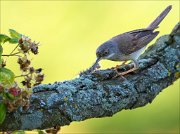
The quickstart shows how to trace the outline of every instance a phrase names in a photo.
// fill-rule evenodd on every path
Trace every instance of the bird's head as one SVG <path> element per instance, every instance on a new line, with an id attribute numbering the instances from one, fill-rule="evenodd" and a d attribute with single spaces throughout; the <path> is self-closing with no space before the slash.
<path id="1" fill-rule="evenodd" d="M 97 48 L 96 53 L 96 57 L 97 57 L 96 61 L 90 68 L 91 71 L 97 68 L 98 66 L 99 68 L 99 66 L 98 62 L 103 59 L 114 60 L 116 54 L 115 54 L 117 50 L 117 46 L 114 42 L 110 41 L 108 41 L 104 43 Z"/>
<path id="2" fill-rule="evenodd" d="M 101 59 L 105 59 L 112 60 L 112 59 L 115 54 L 115 50 L 116 52 L 115 47 L 115 46 L 114 42 L 108 41 L 104 43 L 97 48 L 96 52 L 96 56 L 97 58 L 96 63 L 100 61 Z"/>

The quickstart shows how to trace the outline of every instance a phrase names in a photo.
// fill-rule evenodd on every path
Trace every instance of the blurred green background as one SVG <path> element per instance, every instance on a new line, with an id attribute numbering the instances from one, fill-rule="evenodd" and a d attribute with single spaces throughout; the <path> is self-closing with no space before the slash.
<path id="1" fill-rule="evenodd" d="M 179 1 L 85 1 L 17 1 L 1 0 L 1 19 L 0 24 L 2 33 L 8 34 L 8 29 L 11 28 L 16 30 L 19 32 L 29 36 L 37 41 L 40 41 L 40 51 L 39 55 L 33 58 L 33 65 L 36 67 L 41 66 L 44 70 L 45 75 L 46 75 L 44 83 L 51 83 L 55 81 L 61 81 L 76 78 L 79 72 L 89 67 L 95 61 L 95 50 L 99 45 L 113 36 L 128 31 L 139 28 L 144 28 L 163 11 L 167 5 L 173 5 L 172 10 L 160 25 L 160 32 L 159 36 L 170 33 L 175 24 L 179 21 Z M 73 122 L 68 126 L 62 127 L 61 133 L 171 133 L 179 133 L 179 86 L 179 81 L 176 81 L 175 83 L 160 93 L 152 103 L 144 107 L 131 110 L 124 110 L 111 117 L 99 119 L 91 119 L 80 122 Z M 15 64 L 16 60 L 13 58 L 8 59 L 7 66 L 13 70 L 19 73 L 16 65 Z M 118 62 L 102 61 L 100 65 L 104 68 L 111 67 L 119 64 Z M 7 44 L 3 54 L 10 52 L 12 50 L 12 46 Z"/>

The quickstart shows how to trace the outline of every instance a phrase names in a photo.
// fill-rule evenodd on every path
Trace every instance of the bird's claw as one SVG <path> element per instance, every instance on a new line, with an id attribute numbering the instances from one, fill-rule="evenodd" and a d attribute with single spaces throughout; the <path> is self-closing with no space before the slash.
<path id="1" fill-rule="evenodd" d="M 117 74 L 112 78 L 116 78 L 120 76 L 121 78 L 125 79 L 125 77 L 122 77 L 125 75 L 138 69 L 138 68 L 135 67 L 131 69 L 121 73 L 118 72 L 117 69 L 115 70 Z"/>
<path id="2" fill-rule="evenodd" d="M 120 76 L 121 78 L 126 79 L 122 74 L 123 73 L 118 73 L 112 78 L 116 78 Z"/>

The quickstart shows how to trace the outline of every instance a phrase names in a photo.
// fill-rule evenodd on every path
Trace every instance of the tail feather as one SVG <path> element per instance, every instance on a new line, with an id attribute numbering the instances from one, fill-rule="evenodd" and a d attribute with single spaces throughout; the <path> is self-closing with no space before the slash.
<path id="1" fill-rule="evenodd" d="M 153 30 L 157 28 L 158 28 L 158 26 L 161 22 L 166 16 L 172 8 L 172 5 L 169 5 L 156 19 L 146 28 L 149 29 Z"/>

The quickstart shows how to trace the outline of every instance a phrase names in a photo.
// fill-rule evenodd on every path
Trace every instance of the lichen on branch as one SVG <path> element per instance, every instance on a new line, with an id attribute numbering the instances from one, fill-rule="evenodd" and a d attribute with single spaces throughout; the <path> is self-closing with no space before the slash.
<path id="1" fill-rule="evenodd" d="M 28 110 L 24 111 L 19 109 L 15 112 L 11 113 L 7 113 L 7 117 L 4 122 L 4 123 L 0 125 L 0 131 L 15 130 L 23 130 L 44 129 L 49 128 L 55 126 L 60 126 L 69 125 L 73 121 L 80 121 L 91 118 L 98 118 L 102 117 L 111 116 L 116 113 L 124 109 L 133 109 L 139 107 L 145 106 L 146 104 L 151 103 L 156 96 L 164 89 L 170 85 L 180 77 L 180 24 L 179 22 L 171 33 L 171 34 L 162 36 L 151 46 L 147 49 L 143 55 L 139 58 L 140 67 L 138 70 L 123 77 L 114 78 L 117 72 L 112 69 L 98 70 L 88 74 L 81 73 L 79 77 L 72 80 L 60 82 L 56 82 L 52 84 L 42 84 L 37 86 L 33 88 L 33 93 L 30 98 L 30 106 Z M 129 69 L 133 65 L 129 64 L 119 68 L 119 72 Z"/>

